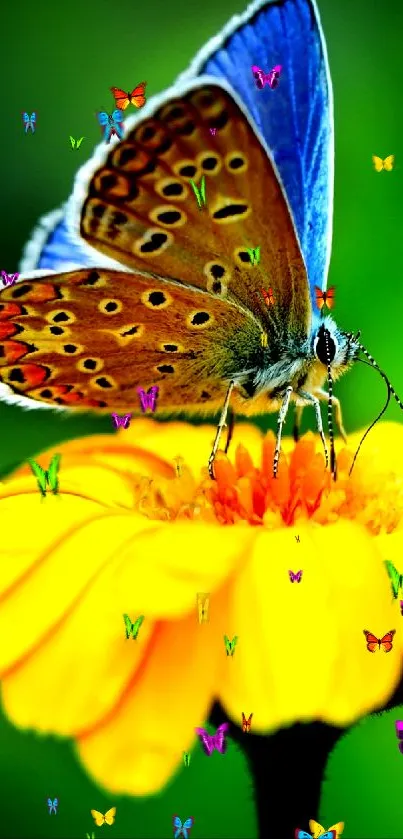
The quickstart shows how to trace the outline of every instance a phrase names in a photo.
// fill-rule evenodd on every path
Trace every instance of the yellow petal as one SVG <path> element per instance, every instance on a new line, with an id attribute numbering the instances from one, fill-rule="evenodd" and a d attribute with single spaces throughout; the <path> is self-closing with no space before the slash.
<path id="1" fill-rule="evenodd" d="M 345 725 L 388 698 L 399 680 L 403 643 L 395 605 L 391 603 L 390 585 L 376 544 L 363 528 L 345 520 L 323 528 L 308 524 L 271 533 L 260 531 L 254 544 L 249 563 L 242 566 L 229 593 L 228 636 L 240 635 L 236 651 L 220 679 L 220 696 L 229 713 L 237 721 L 242 708 L 253 710 L 255 729 L 264 731 L 299 720 L 319 718 L 334 724 Z M 362 630 L 367 629 L 380 637 L 393 628 L 397 629 L 392 652 L 369 654 Z M 290 583 L 288 569 L 303 570 L 302 583 Z M 294 537 L 299 534 L 300 544 Z"/>
<path id="2" fill-rule="evenodd" d="M 217 683 L 218 653 L 215 649 L 214 639 L 222 629 L 220 611 L 212 610 L 210 623 L 199 625 L 194 614 L 180 621 L 160 624 L 156 629 L 147 656 L 113 715 L 94 731 L 78 739 L 78 752 L 87 769 L 100 784 L 119 794 L 144 795 L 156 792 L 168 781 L 181 759 L 182 751 L 189 751 L 195 736 L 194 728 L 203 724 Z"/>

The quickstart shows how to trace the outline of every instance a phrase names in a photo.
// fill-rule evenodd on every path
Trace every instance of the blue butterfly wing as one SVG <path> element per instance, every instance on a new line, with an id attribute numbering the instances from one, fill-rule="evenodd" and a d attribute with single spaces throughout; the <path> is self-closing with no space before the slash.
<path id="1" fill-rule="evenodd" d="M 112 118 L 113 122 L 117 123 L 121 123 L 123 119 L 123 114 L 122 110 L 118 109 L 115 109 L 112 113 Z"/>
<path id="2" fill-rule="evenodd" d="M 53 802 L 53 804 L 56 808 L 58 805 L 58 798 L 55 798 Z"/>
<path id="3" fill-rule="evenodd" d="M 33 112 L 31 115 L 31 122 L 35 123 L 36 121 L 36 112 Z"/>
<path id="4" fill-rule="evenodd" d="M 26 246 L 19 267 L 20 272 L 32 271 L 36 269 L 58 271 L 66 271 L 84 267 L 99 266 L 100 262 L 96 254 L 92 257 L 83 249 L 69 235 L 65 217 L 65 206 L 61 209 L 51 212 L 42 217 L 33 232 L 30 240 Z"/>
<path id="5" fill-rule="evenodd" d="M 174 816 L 173 819 L 173 823 L 174 829 L 177 828 L 174 834 L 174 839 L 178 839 L 182 833 L 182 822 L 179 816 Z"/>
<path id="6" fill-rule="evenodd" d="M 180 81 L 195 75 L 204 74 L 228 81 L 248 109 L 272 153 L 283 183 L 292 211 L 308 273 L 312 301 L 315 285 L 325 290 L 330 257 L 333 202 L 333 163 L 334 151 L 332 90 L 327 61 L 327 55 L 315 0 L 256 0 L 243 15 L 235 16 L 218 36 L 202 49 Z M 258 65 L 267 71 L 276 64 L 283 65 L 278 87 L 272 92 L 267 85 L 262 92 L 255 87 L 251 65 Z"/>
<path id="7" fill-rule="evenodd" d="M 24 123 L 28 123 L 29 121 L 29 116 L 27 112 L 24 112 L 22 115 L 22 116 Z"/>
<path id="8" fill-rule="evenodd" d="M 109 124 L 109 115 L 105 112 L 98 112 L 97 117 L 99 122 L 101 126 L 104 126 Z"/>
<path id="9" fill-rule="evenodd" d="M 312 839 L 312 835 L 302 830 L 298 830 L 298 831 L 296 834 L 296 839 Z M 323 839 L 323 837 L 320 838 Z"/>
<path id="10" fill-rule="evenodd" d="M 48 797 L 47 804 L 50 808 L 53 804 L 52 800 L 49 798 Z"/>

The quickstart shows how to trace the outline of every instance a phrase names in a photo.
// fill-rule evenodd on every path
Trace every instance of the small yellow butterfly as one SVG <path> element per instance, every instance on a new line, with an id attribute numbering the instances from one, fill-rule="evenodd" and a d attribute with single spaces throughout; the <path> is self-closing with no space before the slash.
<path id="1" fill-rule="evenodd" d="M 113 807 L 107 811 L 104 816 L 101 812 L 91 809 L 91 815 L 92 815 L 97 826 L 101 826 L 105 823 L 111 825 L 115 822 L 116 807 Z"/>
<path id="2" fill-rule="evenodd" d="M 333 830 L 336 832 L 336 839 L 340 836 L 344 829 L 344 822 L 340 822 L 328 828 L 327 830 L 314 820 L 310 820 L 309 823 L 310 830 L 314 839 L 318 839 L 324 834 Z"/>
<path id="3" fill-rule="evenodd" d="M 388 171 L 392 171 L 394 164 L 394 155 L 389 156 L 383 160 L 379 157 L 373 155 L 372 160 L 376 171 L 379 172 L 383 170 Z"/>

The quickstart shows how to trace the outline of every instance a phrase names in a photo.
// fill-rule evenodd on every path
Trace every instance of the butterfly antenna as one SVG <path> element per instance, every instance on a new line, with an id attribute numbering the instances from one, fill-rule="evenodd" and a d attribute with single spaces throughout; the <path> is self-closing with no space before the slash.
<path id="1" fill-rule="evenodd" d="M 354 456 L 352 464 L 349 471 L 349 475 L 351 475 L 354 466 L 360 450 L 365 439 L 369 433 L 386 411 L 389 405 L 390 401 L 390 396 L 393 391 L 388 380 L 386 376 L 383 376 L 384 380 L 387 385 L 387 397 L 386 402 L 384 406 L 378 415 L 365 432 L 359 444 Z M 373 365 L 368 362 L 361 359 L 356 359 L 366 365 L 371 367 Z M 399 400 L 398 400 L 401 407 L 403 408 Z"/>
<path id="2" fill-rule="evenodd" d="M 334 438 L 333 413 L 333 382 L 330 361 L 329 340 L 329 333 L 328 329 L 324 329 L 324 334 L 326 349 L 326 360 L 328 389 L 328 401 L 327 405 L 328 421 L 328 427 L 330 446 L 330 468 L 334 479 L 336 481 L 337 473 Z"/>

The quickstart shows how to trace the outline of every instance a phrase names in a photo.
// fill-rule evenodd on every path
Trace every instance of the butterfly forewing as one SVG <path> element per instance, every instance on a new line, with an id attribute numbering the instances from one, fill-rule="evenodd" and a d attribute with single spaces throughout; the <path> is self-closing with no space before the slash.
<path id="1" fill-rule="evenodd" d="M 173 98 L 157 109 L 154 116 L 137 123 L 125 139 L 111 150 L 103 166 L 92 176 L 79 223 L 81 234 L 88 244 L 132 269 L 170 277 L 208 292 L 214 300 L 225 299 L 252 308 L 262 324 L 270 329 L 277 318 L 278 328 L 286 330 L 290 321 L 299 326 L 300 335 L 306 337 L 310 322 L 310 304 L 306 272 L 288 207 L 269 157 L 235 101 L 220 86 L 207 86 L 194 80 L 186 86 L 190 89 L 180 97 Z M 192 189 L 191 180 L 201 189 L 203 175 L 206 179 L 207 210 L 200 213 Z M 278 305 L 276 310 L 268 311 L 259 290 L 266 285 L 268 276 Z M 253 264 L 245 241 L 263 242 L 259 264 Z M 209 131 L 211 123 L 218 129 L 214 138 Z"/>

